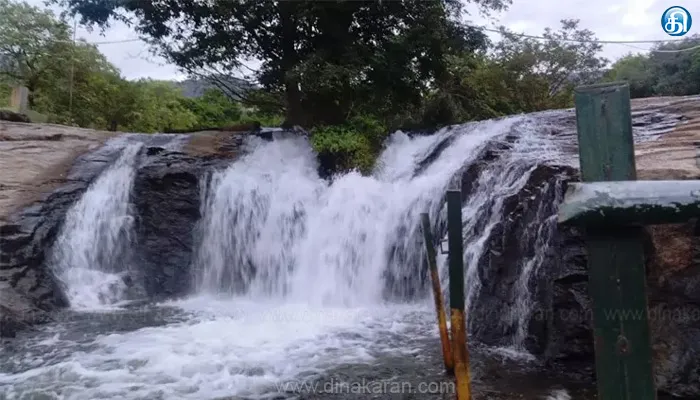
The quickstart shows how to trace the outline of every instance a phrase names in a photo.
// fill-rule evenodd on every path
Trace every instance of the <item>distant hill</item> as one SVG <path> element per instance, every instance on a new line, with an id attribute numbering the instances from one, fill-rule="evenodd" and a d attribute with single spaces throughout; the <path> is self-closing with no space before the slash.
<path id="1" fill-rule="evenodd" d="M 202 96 L 207 89 L 214 88 L 220 89 L 219 87 L 209 79 L 201 78 L 191 78 L 178 82 L 173 82 L 177 87 L 181 88 L 185 97 L 194 98 Z M 244 80 L 234 77 L 222 78 L 228 88 L 229 87 L 236 93 L 242 93 L 254 87 Z"/>

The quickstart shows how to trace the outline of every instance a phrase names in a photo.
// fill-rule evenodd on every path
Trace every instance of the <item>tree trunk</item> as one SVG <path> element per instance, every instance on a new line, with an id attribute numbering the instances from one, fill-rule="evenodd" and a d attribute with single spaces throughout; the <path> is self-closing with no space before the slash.
<path id="1" fill-rule="evenodd" d="M 284 78 L 286 108 L 285 125 L 304 125 L 304 121 L 301 100 L 301 93 L 298 80 L 295 75 L 295 68 L 298 62 L 298 55 L 295 48 L 295 44 L 297 40 L 297 22 L 295 18 L 295 10 L 298 3 L 291 1 L 279 1 L 280 22 L 282 31 L 282 63 Z"/>
<path id="2" fill-rule="evenodd" d="M 28 91 L 27 102 L 27 108 L 30 110 L 35 110 L 35 93 L 37 85 L 37 84 L 36 80 L 32 79 L 28 81 L 27 80 L 26 86 Z"/>

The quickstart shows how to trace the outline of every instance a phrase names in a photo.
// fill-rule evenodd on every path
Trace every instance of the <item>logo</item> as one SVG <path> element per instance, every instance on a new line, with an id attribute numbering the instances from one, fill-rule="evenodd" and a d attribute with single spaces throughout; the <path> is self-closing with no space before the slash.
<path id="1" fill-rule="evenodd" d="M 690 30 L 692 23 L 692 17 L 688 10 L 680 6 L 674 6 L 669 8 L 662 14 L 661 21 L 662 28 L 669 36 L 683 36 Z"/>

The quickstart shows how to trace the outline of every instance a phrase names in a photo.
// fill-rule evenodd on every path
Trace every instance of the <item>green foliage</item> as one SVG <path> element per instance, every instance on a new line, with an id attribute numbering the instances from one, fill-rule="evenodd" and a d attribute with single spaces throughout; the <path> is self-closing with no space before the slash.
<path id="1" fill-rule="evenodd" d="M 62 52 L 55 55 L 52 67 L 46 70 L 46 74 L 38 82 L 34 90 L 34 105 L 29 108 L 52 116 L 52 122 L 102 129 L 108 125 L 115 110 L 129 102 L 120 102 L 123 98 L 121 91 L 123 87 L 118 70 L 108 62 L 95 46 L 79 42 L 74 46 L 68 47 Z"/>
<path id="2" fill-rule="evenodd" d="M 52 0 L 81 15 L 85 23 L 107 26 L 111 18 L 130 18 L 138 32 L 149 38 L 160 54 L 194 76 L 207 78 L 218 90 L 206 90 L 201 97 L 188 98 L 171 82 L 146 80 L 127 82 L 94 46 L 70 43 L 71 28 L 49 12 L 10 0 L 0 0 L 0 83 L 26 85 L 32 90 L 31 107 L 58 122 L 102 129 L 116 125 L 118 129 L 144 132 L 197 130 L 258 122 L 265 126 L 288 124 L 302 125 L 313 130 L 312 142 L 326 171 L 357 169 L 368 174 L 388 132 L 397 129 L 422 129 L 513 114 L 572 106 L 573 87 L 602 80 L 629 80 L 633 96 L 700 94 L 700 49 L 672 53 L 662 52 L 700 46 L 700 35 L 678 42 L 659 44 L 651 55 L 630 55 L 621 59 L 603 76 L 607 63 L 592 31 L 579 27 L 579 20 L 562 20 L 559 29 L 544 29 L 543 40 L 521 37 L 502 28 L 501 40 L 492 44 L 483 33 L 464 24 L 463 2 L 456 0 L 359 1 L 330 0 L 199 2 Z M 249 72 L 251 85 L 231 76 L 250 58 L 261 61 L 259 70 Z M 470 0 L 482 12 L 505 9 L 510 0 Z"/>
<path id="3" fill-rule="evenodd" d="M 167 130 L 188 130 L 198 126 L 198 119 L 196 114 L 191 110 L 187 108 L 180 89 L 176 88 L 171 82 L 151 80 L 141 80 L 134 83 L 134 94 L 135 110 L 127 128 L 132 131 L 147 132 L 157 132 Z"/>
<path id="4" fill-rule="evenodd" d="M 524 111 L 532 111 L 550 108 L 568 107 L 572 105 L 573 88 L 578 85 L 593 83 L 600 79 L 600 72 L 607 65 L 608 60 L 599 56 L 603 45 L 593 42 L 597 39 L 591 30 L 579 28 L 579 20 L 562 20 L 560 30 L 554 31 L 547 27 L 543 33 L 544 41 L 514 35 L 502 28 L 504 39 L 495 46 L 495 61 L 508 72 L 509 83 L 514 83 L 524 89 L 528 88 L 536 91 L 525 94 L 519 106 Z M 574 40 L 581 42 L 570 42 Z"/>
<path id="5" fill-rule="evenodd" d="M 632 97 L 666 96 L 680 96 L 700 93 L 700 48 L 694 48 L 700 46 L 700 35 L 695 35 L 678 42 L 661 43 L 655 46 L 649 55 L 629 55 L 618 60 L 607 73 L 605 79 L 609 81 L 621 80 L 629 82 Z"/>
<path id="6" fill-rule="evenodd" d="M 261 126 L 268 127 L 278 127 L 282 125 L 285 119 L 283 114 L 269 114 L 254 112 L 249 112 L 242 115 L 239 121 L 236 122 L 239 124 L 247 124 L 257 122 L 261 124 Z"/>
<path id="7" fill-rule="evenodd" d="M 321 126 L 313 129 L 311 143 L 318 155 L 323 170 L 329 173 L 341 171 L 356 170 L 366 174 L 371 172 L 377 157 L 382 148 L 382 144 L 388 133 L 385 126 L 375 119 L 365 116 L 357 116 L 342 124 L 331 126 Z"/>
<path id="8" fill-rule="evenodd" d="M 607 81 L 627 81 L 630 86 L 630 94 L 632 98 L 648 97 L 654 95 L 654 88 L 658 79 L 654 72 L 653 66 L 649 58 L 644 55 L 634 55 L 630 54 L 623 57 L 616 62 L 606 74 L 604 79 Z"/>
<path id="9" fill-rule="evenodd" d="M 56 57 L 65 54 L 66 49 L 70 47 L 69 40 L 70 29 L 64 22 L 57 19 L 51 11 L 39 9 L 24 2 L 16 2 L 8 0 L 0 0 L 0 77 L 11 83 L 24 85 L 34 92 L 43 80 L 49 79 L 55 69 Z M 30 95 L 29 102 L 30 106 L 34 104 L 34 96 Z"/>
<path id="10" fill-rule="evenodd" d="M 240 105 L 224 95 L 224 93 L 216 89 L 207 89 L 201 97 L 188 99 L 184 99 L 183 103 L 189 111 L 197 117 L 197 122 L 200 127 L 220 127 L 233 124 L 240 120 L 242 115 L 242 111 Z"/>
<path id="11" fill-rule="evenodd" d="M 0 108 L 7 107 L 10 105 L 11 88 L 9 84 L 5 83 L 0 80 Z"/>
<path id="12" fill-rule="evenodd" d="M 462 1 L 453 0 L 366 1 L 316 0 L 283 1 L 269 0 L 227 2 L 223 5 L 209 2 L 163 2 L 131 1 L 125 2 L 82 0 L 52 0 L 82 17 L 84 22 L 106 26 L 111 18 L 131 20 L 138 31 L 150 37 L 164 56 L 187 71 L 219 75 L 221 71 L 232 71 L 240 68 L 244 60 L 253 58 L 261 61 L 261 68 L 251 76 L 266 90 L 284 100 L 287 122 L 307 126 L 337 124 L 354 115 L 368 113 L 389 116 L 403 111 L 406 107 L 419 108 L 424 94 L 432 81 L 441 82 L 445 77 L 446 55 L 485 48 L 486 38 L 482 32 L 466 27 L 463 23 Z M 471 0 L 483 11 L 504 9 L 510 0 Z"/>

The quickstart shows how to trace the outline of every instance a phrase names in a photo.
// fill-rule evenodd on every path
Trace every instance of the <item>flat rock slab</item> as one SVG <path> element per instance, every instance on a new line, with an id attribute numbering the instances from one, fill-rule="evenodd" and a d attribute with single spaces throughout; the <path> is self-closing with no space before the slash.
<path id="1" fill-rule="evenodd" d="M 678 115 L 679 120 L 678 124 L 665 133 L 657 140 L 636 144 L 635 149 L 638 179 L 643 180 L 694 179 L 700 178 L 700 168 L 698 164 L 698 147 L 695 143 L 700 143 L 700 96 L 683 97 L 633 100 L 633 110 L 640 108 L 652 108 L 662 112 Z"/>
<path id="2" fill-rule="evenodd" d="M 6 221 L 7 217 L 55 190 L 65 179 L 75 159 L 80 155 L 97 148 L 111 137 L 115 136 L 114 132 L 99 131 L 58 125 L 17 123 L 0 121 L 0 224 Z"/>
<path id="3" fill-rule="evenodd" d="M 0 225 L 7 223 L 9 217 L 54 191 L 69 178 L 68 174 L 79 156 L 97 149 L 103 145 L 110 139 L 125 133 L 121 132 L 112 132 L 58 125 L 20 123 L 0 120 Z M 185 135 L 184 152 L 193 156 L 220 158 L 231 158 L 237 155 L 239 146 L 247 132 L 202 131 Z M 158 151 L 157 147 L 148 151 Z"/>

